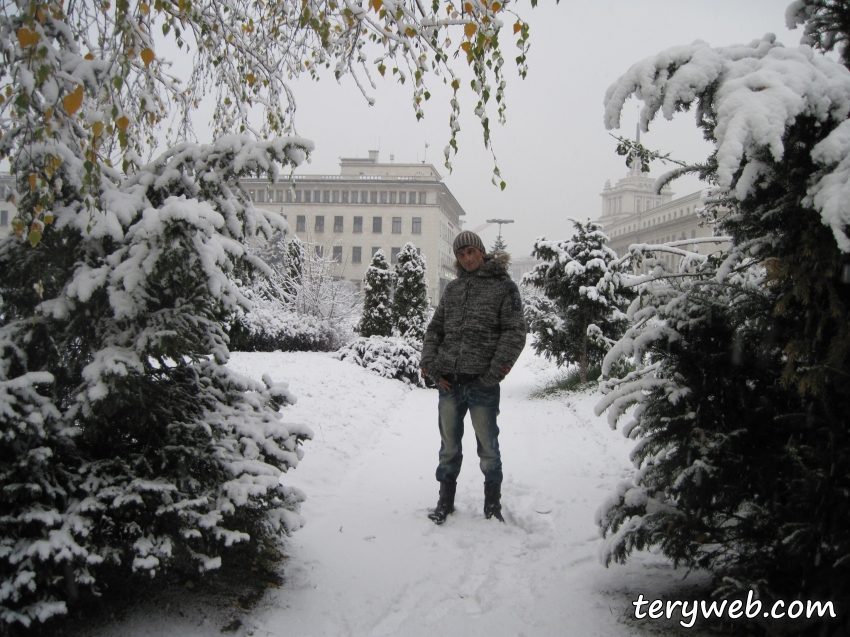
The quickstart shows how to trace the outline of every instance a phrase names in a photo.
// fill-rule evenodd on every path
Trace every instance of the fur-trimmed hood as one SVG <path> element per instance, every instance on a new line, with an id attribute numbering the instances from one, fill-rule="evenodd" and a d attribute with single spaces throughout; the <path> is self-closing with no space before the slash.
<path id="1" fill-rule="evenodd" d="M 458 277 L 473 276 L 483 276 L 488 277 L 495 276 L 508 275 L 508 268 L 511 258 L 509 253 L 502 251 L 493 251 L 495 252 L 485 254 L 484 263 L 476 270 L 470 273 L 463 268 L 459 261 L 455 260 L 454 271 Z"/>

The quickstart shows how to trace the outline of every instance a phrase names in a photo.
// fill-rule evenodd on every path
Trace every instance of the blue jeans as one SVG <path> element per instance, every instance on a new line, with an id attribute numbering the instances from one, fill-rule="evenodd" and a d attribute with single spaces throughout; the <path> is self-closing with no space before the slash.
<path id="1" fill-rule="evenodd" d="M 498 383 L 491 386 L 485 386 L 477 382 L 462 384 L 454 383 L 447 392 L 439 388 L 438 419 L 441 438 L 441 446 L 439 456 L 439 463 L 436 473 L 437 480 L 449 483 L 455 483 L 460 472 L 462 461 L 462 442 L 465 414 L 469 411 L 476 438 L 481 470 L 487 483 L 501 484 L 503 479 L 501 458 L 499 450 L 497 418 L 499 411 L 500 387 Z"/>

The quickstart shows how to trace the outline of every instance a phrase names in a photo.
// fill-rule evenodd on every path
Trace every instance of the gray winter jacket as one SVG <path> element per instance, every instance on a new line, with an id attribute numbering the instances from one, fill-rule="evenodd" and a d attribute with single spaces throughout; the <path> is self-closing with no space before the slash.
<path id="1" fill-rule="evenodd" d="M 501 381 L 516 361 L 525 345 L 526 328 L 518 286 L 510 279 L 507 270 L 509 255 L 502 252 L 485 255 L 485 263 L 472 273 L 458 268 L 458 278 L 448 284 L 425 334 L 421 360 L 422 369 L 436 383 L 442 374 L 463 374 L 479 376 L 481 384 L 492 385 Z"/>

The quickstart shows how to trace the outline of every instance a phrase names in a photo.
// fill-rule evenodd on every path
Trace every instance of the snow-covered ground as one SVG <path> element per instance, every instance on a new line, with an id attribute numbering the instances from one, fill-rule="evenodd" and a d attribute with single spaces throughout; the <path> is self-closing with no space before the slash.
<path id="1" fill-rule="evenodd" d="M 307 423 L 316 432 L 298 469 L 285 476 L 284 483 L 302 488 L 309 496 L 302 509 L 307 525 L 288 540 L 283 587 L 270 590 L 257 607 L 242 617 L 238 633 L 265 637 L 304 636 L 487 636 L 491 637 L 606 636 L 688 632 L 671 622 L 634 622 L 631 602 L 640 593 L 651 599 L 703 581 L 673 570 L 660 555 L 636 554 L 626 566 L 603 567 L 596 557 L 602 540 L 593 522 L 595 510 L 618 481 L 630 473 L 628 453 L 633 444 L 592 413 L 597 398 L 590 393 L 535 400 L 528 396 L 556 371 L 528 348 L 502 386 L 500 425 L 505 481 L 502 488 L 505 524 L 483 518 L 483 484 L 470 425 L 463 440 L 466 458 L 459 482 L 455 513 L 439 528 L 425 517 L 437 500 L 438 484 L 434 479 L 439 441 L 436 420 L 437 391 L 411 388 L 319 353 L 233 353 L 231 368 L 257 379 L 266 371 L 276 380 L 287 380 L 299 403 L 285 410 L 287 420 Z M 211 609 L 179 614 L 172 612 L 133 617 L 102 630 L 101 635 L 221 635 L 221 618 Z"/>

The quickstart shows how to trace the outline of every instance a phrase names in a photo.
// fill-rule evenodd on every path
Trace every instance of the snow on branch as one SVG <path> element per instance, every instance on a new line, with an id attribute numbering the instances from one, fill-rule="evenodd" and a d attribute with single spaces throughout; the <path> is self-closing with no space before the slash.
<path id="1" fill-rule="evenodd" d="M 696 107 L 697 122 L 707 121 L 711 128 L 716 146 L 716 179 L 720 188 L 731 189 L 737 199 L 742 200 L 751 195 L 760 172 L 766 169 L 763 159 L 766 155 L 778 163 L 785 154 L 784 137 L 788 126 L 798 118 L 806 117 L 836 128 L 813 150 L 812 157 L 823 168 L 810 187 L 811 202 L 821 214 L 824 223 L 831 228 L 842 250 L 850 252 L 850 241 L 844 229 L 850 224 L 850 207 L 842 205 L 850 188 L 850 162 L 847 158 L 848 128 L 845 123 L 850 113 L 850 72 L 844 66 L 816 54 L 806 45 L 793 49 L 784 47 L 770 33 L 762 39 L 743 46 L 713 47 L 699 40 L 688 46 L 677 46 L 637 63 L 606 91 L 604 123 L 607 128 L 619 128 L 621 112 L 627 99 L 633 96 L 644 102 L 639 123 L 644 131 L 659 113 L 671 120 L 676 112 Z"/>

